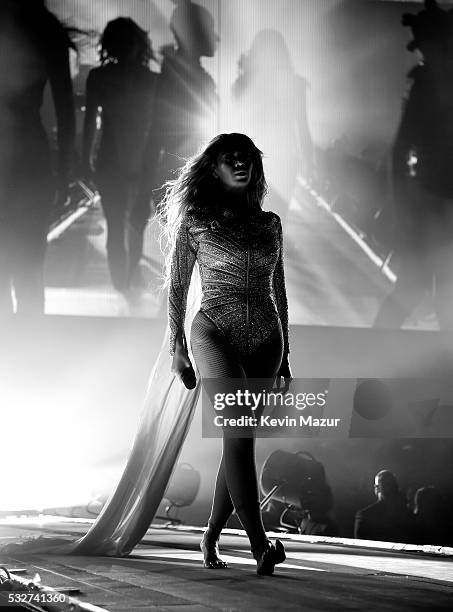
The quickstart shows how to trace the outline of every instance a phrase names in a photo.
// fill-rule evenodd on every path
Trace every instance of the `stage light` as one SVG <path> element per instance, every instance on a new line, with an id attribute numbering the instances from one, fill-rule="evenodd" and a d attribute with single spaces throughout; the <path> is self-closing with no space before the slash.
<path id="1" fill-rule="evenodd" d="M 266 529 L 275 530 L 283 529 L 290 532 L 312 535 L 336 535 L 337 527 L 329 514 L 333 504 L 333 498 L 331 490 L 326 480 L 324 466 L 309 453 L 304 451 L 293 453 L 279 450 L 272 453 L 264 463 L 260 476 L 261 488 L 265 496 L 260 505 L 263 511 L 263 521 Z"/>
<path id="2" fill-rule="evenodd" d="M 308 508 L 314 491 L 320 484 L 325 484 L 325 471 L 323 465 L 319 462 L 309 453 L 305 451 L 294 453 L 278 450 L 270 454 L 263 465 L 260 476 L 261 488 L 265 496 L 261 504 L 262 508 L 271 498 L 286 504 L 301 508 Z"/>

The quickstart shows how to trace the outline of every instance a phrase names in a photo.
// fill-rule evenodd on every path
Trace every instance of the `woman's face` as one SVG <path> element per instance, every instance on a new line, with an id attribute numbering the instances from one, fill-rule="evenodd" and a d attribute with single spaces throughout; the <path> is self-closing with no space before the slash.
<path id="1" fill-rule="evenodd" d="M 215 164 L 213 174 L 222 184 L 225 189 L 231 192 L 240 193 L 246 189 L 250 183 L 253 165 L 252 159 L 249 153 L 244 151 L 234 150 L 236 151 L 225 152 L 220 154 L 217 159 L 217 163 Z"/>

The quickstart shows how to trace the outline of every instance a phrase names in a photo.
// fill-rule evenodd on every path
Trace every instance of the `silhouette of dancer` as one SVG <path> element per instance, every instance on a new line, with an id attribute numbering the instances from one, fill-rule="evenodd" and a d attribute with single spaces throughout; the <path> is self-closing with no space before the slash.
<path id="1" fill-rule="evenodd" d="M 265 378 L 272 382 L 276 376 L 290 378 L 287 303 L 282 254 L 282 231 L 279 217 L 275 213 L 261 211 L 266 187 L 260 152 L 249 138 L 242 134 L 221 134 L 212 140 L 204 151 L 187 162 L 179 176 L 168 189 L 161 209 L 172 248 L 167 259 L 167 279 L 169 286 L 170 353 L 174 356 L 172 368 L 187 388 L 195 387 L 196 374 L 190 361 L 184 327 L 187 294 L 194 264 L 198 261 L 202 287 L 201 307 L 193 320 L 191 328 L 191 347 L 197 369 L 210 397 L 213 391 L 211 384 L 214 378 L 214 393 L 230 388 L 232 378 L 249 385 L 251 378 Z M 249 538 L 259 574 L 272 574 L 275 564 L 282 562 L 285 556 L 282 544 L 277 541 L 275 547 L 266 537 L 261 517 L 254 454 L 254 436 L 234 437 L 226 427 L 224 431 L 222 460 L 218 472 L 211 515 L 201 544 L 206 568 L 221 568 L 227 566 L 218 555 L 218 538 L 234 508 Z"/>
<path id="2" fill-rule="evenodd" d="M 308 84 L 306 80 L 295 73 L 287 45 L 281 33 L 272 29 L 266 29 L 258 32 L 249 50 L 239 61 L 240 74 L 233 85 L 233 98 L 237 107 L 235 118 L 241 129 L 260 141 L 266 154 L 264 161 L 268 182 L 270 186 L 269 206 L 280 215 L 284 227 L 290 202 L 298 173 L 308 179 L 313 175 L 313 147 L 307 120 L 307 110 L 306 95 Z"/>
<path id="3" fill-rule="evenodd" d="M 427 0 L 425 9 L 417 15 L 403 15 L 403 24 L 412 28 L 414 37 L 407 49 L 419 51 L 421 62 L 408 73 L 412 83 L 404 108 L 393 148 L 393 177 L 395 232 L 395 248 L 398 266 L 398 278 L 393 289 L 381 306 L 374 323 L 375 327 L 400 327 L 418 304 L 427 290 L 434 290 L 434 302 L 440 329 L 453 329 L 453 206 L 453 175 L 451 168 L 453 149 L 453 77 L 452 16 L 437 6 L 436 2 Z"/>
<path id="4" fill-rule="evenodd" d="M 108 23 L 100 39 L 100 54 L 101 66 L 91 70 L 87 78 L 86 91 L 86 108 L 83 144 L 83 166 L 88 174 L 93 170 L 91 161 L 96 133 L 96 125 L 99 108 L 101 115 L 101 138 L 94 165 L 95 181 L 99 189 L 107 226 L 107 251 L 109 268 L 113 286 L 120 291 L 127 291 L 133 283 L 139 283 L 138 266 L 143 251 L 143 234 L 150 216 L 150 199 L 145 196 L 141 189 L 148 132 L 153 115 L 153 105 L 157 75 L 149 71 L 148 64 L 152 56 L 151 44 L 147 34 L 132 19 L 121 17 Z"/>
<path id="5" fill-rule="evenodd" d="M 215 84 L 212 78 L 201 65 L 201 58 L 214 56 L 218 40 L 212 15 L 203 7 L 188 0 L 172 0 L 177 5 L 170 19 L 170 28 L 175 39 L 176 46 L 171 45 L 163 50 L 164 57 L 158 87 L 156 114 L 158 118 L 150 134 L 148 158 L 149 170 L 149 189 L 158 188 L 168 179 L 172 177 L 172 173 L 184 164 L 187 158 L 195 154 L 201 145 L 209 140 L 212 134 L 211 126 L 217 107 L 217 100 Z"/>
<path id="6" fill-rule="evenodd" d="M 74 142 L 75 120 L 69 65 L 69 48 L 73 47 L 67 31 L 41 0 L 30 2 L 23 0 L 3 0 L 0 4 L 0 315 L 10 314 L 14 312 L 13 289 L 17 314 L 34 315 L 44 313 L 44 264 L 48 231 L 57 188 L 60 199 L 64 199 L 67 187 Z M 39 115 L 46 83 L 50 83 L 56 114 L 58 133 L 58 162 L 55 180 L 52 170 L 50 146 Z"/>

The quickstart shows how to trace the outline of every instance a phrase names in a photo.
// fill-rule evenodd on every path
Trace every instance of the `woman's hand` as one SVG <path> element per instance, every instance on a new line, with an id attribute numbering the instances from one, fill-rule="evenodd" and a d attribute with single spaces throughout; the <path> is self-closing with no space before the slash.
<path id="1" fill-rule="evenodd" d="M 288 353 L 283 355 L 282 362 L 279 369 L 277 373 L 277 377 L 276 384 L 278 389 L 283 393 L 287 393 L 292 379 L 292 375 L 290 367 Z M 281 389 L 281 380 L 283 377 L 285 381 L 283 387 Z"/>
<path id="2" fill-rule="evenodd" d="M 178 335 L 176 342 L 171 371 L 180 379 L 187 389 L 194 389 L 196 385 L 196 377 L 194 369 L 189 359 L 188 352 L 182 337 Z"/>

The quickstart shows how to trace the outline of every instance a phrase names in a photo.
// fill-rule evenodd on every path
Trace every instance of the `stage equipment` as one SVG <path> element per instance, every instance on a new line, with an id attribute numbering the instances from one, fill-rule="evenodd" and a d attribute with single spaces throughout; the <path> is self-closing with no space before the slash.
<path id="1" fill-rule="evenodd" d="M 260 504 L 262 510 L 268 508 L 268 512 L 274 517 L 274 522 L 286 530 L 297 530 L 300 534 L 302 524 L 308 519 L 316 521 L 316 515 L 325 518 L 332 501 L 331 491 L 326 482 L 324 466 L 318 461 L 309 452 L 303 451 L 292 453 L 281 450 L 277 450 L 270 454 L 262 466 L 260 477 L 261 488 L 264 497 Z"/>
<path id="2" fill-rule="evenodd" d="M 171 511 L 178 508 L 190 506 L 195 500 L 199 490 L 201 478 L 200 473 L 187 463 L 183 463 L 177 465 L 163 499 L 169 502 L 165 509 L 165 516 L 156 515 L 156 519 L 166 520 L 168 525 L 182 524 L 182 522 L 175 514 L 171 515 Z"/>

